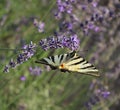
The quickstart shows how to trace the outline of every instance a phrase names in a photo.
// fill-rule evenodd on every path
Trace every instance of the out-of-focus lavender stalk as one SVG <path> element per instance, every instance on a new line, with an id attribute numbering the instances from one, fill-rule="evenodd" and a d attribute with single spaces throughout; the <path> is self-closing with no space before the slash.
<path id="1" fill-rule="evenodd" d="M 10 61 L 5 67 L 3 71 L 4 72 L 9 72 L 10 67 L 11 68 L 14 68 L 19 65 L 31 58 L 35 53 L 36 51 L 36 44 L 33 44 L 31 40 L 30 44 L 26 45 L 23 46 L 21 50 L 21 53 L 17 56 L 16 60 L 11 59 Z"/>

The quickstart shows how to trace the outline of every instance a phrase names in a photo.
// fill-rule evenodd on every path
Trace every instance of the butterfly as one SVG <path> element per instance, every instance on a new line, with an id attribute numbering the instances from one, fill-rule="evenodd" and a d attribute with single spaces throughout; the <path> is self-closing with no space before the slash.
<path id="1" fill-rule="evenodd" d="M 90 63 L 76 53 L 76 51 L 74 51 L 69 53 L 63 54 L 52 56 L 48 56 L 50 57 L 44 58 L 39 60 L 39 59 L 34 62 L 37 63 L 48 65 L 50 66 L 52 70 L 58 69 L 62 71 L 60 72 L 73 72 L 89 75 L 96 76 L 100 76 L 98 69 L 97 69 Z"/>

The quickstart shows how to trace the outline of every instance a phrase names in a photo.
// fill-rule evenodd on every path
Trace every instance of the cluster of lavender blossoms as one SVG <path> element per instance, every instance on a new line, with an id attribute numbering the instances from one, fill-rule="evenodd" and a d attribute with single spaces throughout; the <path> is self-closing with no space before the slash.
<path id="1" fill-rule="evenodd" d="M 15 61 L 12 59 L 10 61 L 8 65 L 6 65 L 3 71 L 4 72 L 9 72 L 10 67 L 11 68 L 14 68 L 19 65 L 31 58 L 35 53 L 36 51 L 36 44 L 33 44 L 32 40 L 30 43 L 31 44 L 25 45 L 24 45 L 21 49 L 22 52 L 18 55 Z"/>
<path id="2" fill-rule="evenodd" d="M 64 33 L 60 34 L 59 36 L 59 34 L 55 36 L 51 37 L 49 37 L 45 39 L 40 40 L 39 44 L 43 50 L 54 49 L 61 48 L 65 48 L 65 47 L 70 49 L 71 50 L 77 50 L 79 46 L 80 42 L 80 40 L 78 38 L 77 34 L 74 34 L 68 35 L 68 33 L 66 33 L 62 34 Z"/>
<path id="3" fill-rule="evenodd" d="M 85 35 L 88 35 L 90 31 L 98 32 L 102 31 L 106 31 L 104 30 L 104 26 L 107 26 L 108 22 L 112 20 L 113 18 L 117 17 L 115 13 L 115 8 L 111 7 L 107 8 L 108 7 L 100 6 L 99 4 L 100 0 L 83 0 L 85 1 L 79 0 L 57 0 L 57 9 L 55 13 L 55 17 L 56 19 L 61 21 L 62 20 L 61 24 L 66 24 L 66 22 L 69 26 L 65 29 L 67 30 L 71 29 L 70 28 L 74 30 L 75 29 L 81 30 Z M 66 16 L 68 17 L 63 17 Z"/>
<path id="4" fill-rule="evenodd" d="M 94 81 L 93 79 L 90 85 L 89 89 L 92 93 L 92 95 L 89 99 L 85 104 L 85 105 L 88 110 L 92 110 L 92 106 L 93 107 L 99 103 L 101 101 L 103 101 L 107 99 L 107 97 L 108 99 L 111 93 L 109 90 L 108 84 L 107 86 L 103 81 L 102 81 L 94 79 Z"/>

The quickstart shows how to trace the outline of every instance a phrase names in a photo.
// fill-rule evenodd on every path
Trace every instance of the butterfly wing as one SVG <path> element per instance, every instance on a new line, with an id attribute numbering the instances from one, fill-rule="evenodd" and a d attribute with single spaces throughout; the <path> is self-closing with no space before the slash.
<path id="1" fill-rule="evenodd" d="M 71 54 L 74 56 L 70 57 L 70 54 L 69 57 L 71 58 L 66 58 L 69 59 L 65 61 L 62 65 L 62 67 L 60 64 L 59 69 L 61 69 L 73 72 L 78 72 L 78 73 L 90 75 L 95 76 L 100 76 L 98 69 L 97 69 L 90 63 L 83 58 L 79 56 L 74 52 Z"/>
<path id="2" fill-rule="evenodd" d="M 59 66 L 60 65 L 67 60 L 68 56 L 68 54 L 62 54 L 60 55 L 51 56 L 38 60 L 36 60 L 35 63 L 38 63 L 48 65 L 52 68 L 50 69 L 57 69 Z"/>

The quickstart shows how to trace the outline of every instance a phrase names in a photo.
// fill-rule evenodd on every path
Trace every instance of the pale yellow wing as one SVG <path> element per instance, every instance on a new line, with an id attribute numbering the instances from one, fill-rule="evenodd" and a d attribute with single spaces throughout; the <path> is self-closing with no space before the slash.
<path id="1" fill-rule="evenodd" d="M 69 60 L 63 63 L 59 66 L 59 69 L 67 70 L 68 71 L 75 72 L 79 73 L 84 74 L 95 76 L 100 76 L 98 69 L 97 69 L 90 63 L 83 58 L 79 56 L 75 53 L 73 57 L 69 59 L 67 59 Z"/>

